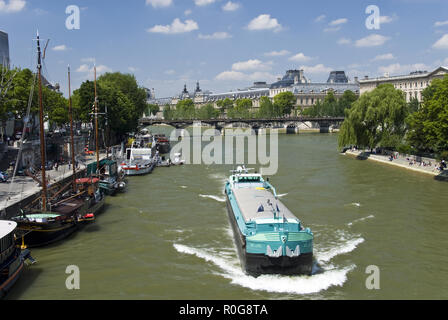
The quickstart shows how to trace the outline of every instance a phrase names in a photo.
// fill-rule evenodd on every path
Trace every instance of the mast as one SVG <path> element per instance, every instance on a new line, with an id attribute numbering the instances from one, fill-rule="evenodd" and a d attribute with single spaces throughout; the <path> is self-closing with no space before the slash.
<path id="1" fill-rule="evenodd" d="M 96 135 L 95 133 L 96 139 L 96 148 L 97 168 L 97 173 L 99 176 L 99 165 L 100 167 L 99 158 L 99 154 L 98 135 L 98 99 L 97 95 L 96 76 L 96 64 L 94 67 L 94 80 L 95 100 L 95 129 Z"/>
<path id="2" fill-rule="evenodd" d="M 38 61 L 37 65 L 38 73 L 39 95 L 39 108 L 40 130 L 40 135 L 41 157 L 42 184 L 42 209 L 47 211 L 47 192 L 46 173 L 45 166 L 46 162 L 45 147 L 45 141 L 44 122 L 43 111 L 42 92 L 42 88 L 41 71 L 42 67 L 41 54 L 40 41 L 39 34 L 37 31 L 37 45 Z"/>
<path id="3" fill-rule="evenodd" d="M 73 122 L 73 114 L 71 96 L 71 92 L 70 71 L 70 66 L 68 66 L 68 80 L 69 100 L 69 109 L 70 125 L 71 145 L 71 153 L 73 172 L 73 191 L 76 192 L 76 177 L 75 156 L 74 143 Z"/>

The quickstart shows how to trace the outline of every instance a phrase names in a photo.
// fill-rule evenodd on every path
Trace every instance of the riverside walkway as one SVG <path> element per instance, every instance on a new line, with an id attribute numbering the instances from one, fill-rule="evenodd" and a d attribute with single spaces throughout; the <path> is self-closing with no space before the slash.
<path id="1" fill-rule="evenodd" d="M 13 184 L 11 176 L 7 183 L 0 183 L 0 218 L 4 218 L 4 214 L 8 208 L 20 206 L 21 202 L 32 197 L 37 195 L 41 190 L 41 188 L 35 180 L 28 176 L 15 176 Z M 54 169 L 47 171 L 48 182 L 49 186 L 64 180 L 72 176 L 73 172 L 73 168 L 66 164 L 58 166 L 58 171 Z M 86 161 L 82 164 L 80 163 L 76 172 L 81 172 L 85 170 L 90 163 L 96 162 L 96 156 L 85 156 Z M 104 159 L 107 154 L 100 154 L 100 160 Z"/>
<path id="2" fill-rule="evenodd" d="M 382 155 L 368 152 L 360 150 L 347 150 L 345 153 L 348 155 L 357 157 L 358 158 L 366 160 L 370 160 L 387 164 L 403 168 L 409 170 L 430 175 L 435 177 L 441 180 L 448 180 L 448 170 L 439 171 L 437 168 L 439 167 L 440 163 L 434 159 L 424 158 L 420 158 L 413 156 L 405 156 L 399 155 L 391 160 L 389 155 Z"/>

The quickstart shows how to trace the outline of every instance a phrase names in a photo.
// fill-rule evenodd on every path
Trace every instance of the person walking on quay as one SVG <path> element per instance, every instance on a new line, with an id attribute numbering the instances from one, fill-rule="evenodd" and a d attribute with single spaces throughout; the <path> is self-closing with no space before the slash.
<path id="1" fill-rule="evenodd" d="M 57 160 L 55 163 L 55 170 L 58 171 L 59 163 Z"/>

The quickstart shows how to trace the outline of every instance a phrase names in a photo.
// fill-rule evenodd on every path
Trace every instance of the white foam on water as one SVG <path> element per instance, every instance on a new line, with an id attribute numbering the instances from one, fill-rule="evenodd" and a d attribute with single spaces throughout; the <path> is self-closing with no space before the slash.
<path id="1" fill-rule="evenodd" d="M 352 206 L 361 207 L 361 204 L 359 203 L 351 203 Z"/>
<path id="2" fill-rule="evenodd" d="M 322 263 L 328 262 L 336 256 L 349 253 L 355 250 L 359 244 L 363 243 L 365 240 L 361 237 L 357 238 L 356 238 L 348 240 L 341 244 L 337 246 L 324 251 L 317 251 L 315 255 L 317 260 Z M 344 240 L 344 237 L 342 237 L 341 240 Z"/>
<path id="3" fill-rule="evenodd" d="M 367 220 L 367 219 L 371 219 L 374 218 L 374 215 L 369 215 L 369 216 L 362 218 L 354 220 L 354 221 L 347 224 L 349 226 L 351 226 L 355 223 L 361 222 Z"/>
<path id="4" fill-rule="evenodd" d="M 238 261 L 234 256 L 230 257 L 226 254 L 217 253 L 204 249 L 198 249 L 179 244 L 173 244 L 174 248 L 181 253 L 193 255 L 212 263 L 219 267 L 224 272 L 219 275 L 231 280 L 231 283 L 254 290 L 278 293 L 297 294 L 307 294 L 316 293 L 334 286 L 343 286 L 347 279 L 347 274 L 356 267 L 353 265 L 340 269 L 334 269 L 326 271 L 322 273 L 311 276 L 292 276 L 270 275 L 262 275 L 256 278 L 248 275 L 243 272 Z"/>
<path id="5" fill-rule="evenodd" d="M 221 197 L 213 195 L 204 195 L 200 194 L 199 196 L 203 198 L 209 198 L 219 202 L 224 202 L 226 201 L 225 197 Z"/>
<path id="6" fill-rule="evenodd" d="M 188 187 L 186 186 L 180 186 L 180 188 L 186 189 Z"/>

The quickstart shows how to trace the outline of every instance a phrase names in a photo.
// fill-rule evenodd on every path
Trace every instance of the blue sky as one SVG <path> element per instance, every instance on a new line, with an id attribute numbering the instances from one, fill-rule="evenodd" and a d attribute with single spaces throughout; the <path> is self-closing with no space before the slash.
<path id="1" fill-rule="evenodd" d="M 441 65 L 448 66 L 448 0 L 384 0 L 380 1 L 348 0 L 317 0 L 313 1 L 297 0 L 136 0 L 126 1 L 104 0 L 0 0 L 0 29 L 9 33 L 11 63 L 19 67 L 35 68 L 35 45 L 32 40 L 38 28 L 42 38 L 51 39 L 48 47 L 45 73 L 50 81 L 60 83 L 62 92 L 67 93 L 67 65 L 71 64 L 73 89 L 78 88 L 82 81 L 93 78 L 92 69 L 95 60 L 99 74 L 109 71 L 133 73 L 141 86 L 155 89 L 156 97 L 166 97 L 180 93 L 185 82 L 190 91 L 194 90 L 196 80 L 200 81 L 202 89 L 217 92 L 247 87 L 254 81 L 273 81 L 288 69 L 304 68 L 306 76 L 314 82 L 326 81 L 331 70 L 345 70 L 350 78 L 382 75 L 387 72 L 391 74 L 406 74 L 417 69 L 431 70 Z M 368 16 L 365 12 L 368 5 L 377 5 L 382 16 L 380 30 L 368 30 L 364 24 Z M 66 29 L 66 8 L 69 4 L 80 7 L 80 30 Z"/>

